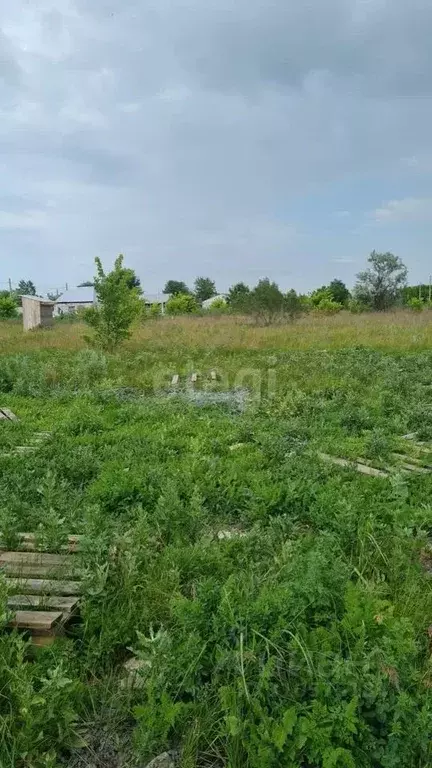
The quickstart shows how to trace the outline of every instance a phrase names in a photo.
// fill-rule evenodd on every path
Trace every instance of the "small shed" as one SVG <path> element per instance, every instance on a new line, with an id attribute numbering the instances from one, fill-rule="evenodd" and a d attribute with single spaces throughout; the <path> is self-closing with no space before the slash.
<path id="1" fill-rule="evenodd" d="M 31 330 L 40 327 L 51 327 L 53 324 L 53 318 L 54 302 L 37 296 L 27 295 L 21 296 L 23 315 L 23 326 L 25 331 Z"/>

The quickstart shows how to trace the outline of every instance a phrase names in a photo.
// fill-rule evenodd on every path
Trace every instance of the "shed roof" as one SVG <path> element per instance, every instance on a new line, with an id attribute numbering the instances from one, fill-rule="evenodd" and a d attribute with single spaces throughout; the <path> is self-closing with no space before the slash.
<path id="1" fill-rule="evenodd" d="M 83 303 L 93 303 L 95 299 L 95 294 L 93 286 L 84 286 L 71 289 L 65 292 L 60 296 L 58 298 L 55 303 L 57 304 L 66 303 L 74 304 Z"/>
<path id="2" fill-rule="evenodd" d="M 40 303 L 40 304 L 49 305 L 54 305 L 55 302 L 52 301 L 46 298 L 34 295 L 20 295 L 21 300 L 24 299 L 36 301 Z"/>

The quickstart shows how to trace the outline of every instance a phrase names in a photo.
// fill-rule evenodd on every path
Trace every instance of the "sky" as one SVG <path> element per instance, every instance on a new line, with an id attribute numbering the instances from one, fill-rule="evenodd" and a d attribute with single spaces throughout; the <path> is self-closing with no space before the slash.
<path id="1" fill-rule="evenodd" d="M 149 292 L 161 291 L 168 278 L 192 283 L 197 275 L 212 276 L 221 292 L 240 279 L 251 285 L 267 275 L 284 289 L 308 291 L 337 277 L 352 286 L 372 249 L 395 252 L 408 265 L 410 282 L 428 281 L 432 268 L 432 54 L 432 4 L 424 0 L 211 0 L 15 0 L 0 6 L 0 290 L 10 280 L 32 279 L 41 293 L 93 277 L 95 255 L 109 268 L 120 251 Z"/>

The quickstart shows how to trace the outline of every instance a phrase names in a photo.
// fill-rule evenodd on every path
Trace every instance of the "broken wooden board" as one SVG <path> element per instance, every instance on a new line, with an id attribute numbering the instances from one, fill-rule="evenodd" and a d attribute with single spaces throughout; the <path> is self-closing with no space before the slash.
<path id="1" fill-rule="evenodd" d="M 172 382 L 171 382 L 173 386 L 174 386 L 178 385 L 179 381 L 179 374 L 174 374 L 172 378 Z"/>
<path id="2" fill-rule="evenodd" d="M 212 370 L 210 374 L 212 380 L 215 381 L 217 380 L 217 374 L 215 370 Z"/>
<path id="3" fill-rule="evenodd" d="M 191 383 L 196 383 L 198 378 L 198 374 L 194 372 L 191 376 Z"/>
<path id="4" fill-rule="evenodd" d="M 371 476 L 387 478 L 389 477 L 389 473 L 385 471 L 377 469 L 374 467 L 363 464 L 355 460 L 349 460 L 336 457 L 319 452 L 318 454 L 319 458 L 328 463 L 332 463 L 338 466 L 352 469 L 360 473 Z"/>
<path id="5" fill-rule="evenodd" d="M 18 551 L 37 552 L 42 551 L 46 553 L 53 549 L 58 549 L 48 545 L 44 539 L 43 533 L 39 534 L 20 532 L 16 534 L 17 546 L 13 551 Z M 61 552 L 74 553 L 80 551 L 82 544 L 83 537 L 79 535 L 70 535 L 65 539 L 65 543 L 60 545 L 58 548 Z M 4 535 L 0 533 L 0 549 L 5 549 Z"/>
<path id="6" fill-rule="evenodd" d="M 18 417 L 9 409 L 4 407 L 0 407 L 0 419 L 4 419 L 10 421 L 19 421 Z"/>
<path id="7" fill-rule="evenodd" d="M 70 614 L 78 607 L 78 597 L 74 596 L 51 595 L 51 596 L 42 595 L 20 594 L 10 595 L 7 599 L 7 604 L 9 608 L 24 609 L 44 609 L 62 611 Z"/>
<path id="8" fill-rule="evenodd" d="M 67 596 L 74 595 L 79 595 L 81 591 L 81 582 L 68 580 L 67 581 L 32 578 L 7 577 L 5 580 L 6 585 L 11 592 L 14 590 L 21 593 L 38 594 L 49 596 L 50 595 L 63 595 Z"/>

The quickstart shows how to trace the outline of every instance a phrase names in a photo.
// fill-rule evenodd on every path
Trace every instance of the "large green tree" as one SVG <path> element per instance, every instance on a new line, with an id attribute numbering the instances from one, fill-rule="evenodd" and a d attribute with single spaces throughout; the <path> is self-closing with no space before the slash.
<path id="1" fill-rule="evenodd" d="M 34 284 L 31 280 L 20 280 L 16 292 L 17 295 L 36 295 L 36 288 Z"/>
<path id="2" fill-rule="evenodd" d="M 354 290 L 355 299 L 377 311 L 383 311 L 393 306 L 399 297 L 407 281 L 407 268 L 400 258 L 389 252 L 379 253 L 374 250 L 368 258 L 369 268 L 357 274 L 357 280 Z"/>
<path id="3" fill-rule="evenodd" d="M 250 294 L 250 288 L 243 282 L 238 282 L 229 288 L 227 298 L 227 303 L 233 311 L 241 311 L 245 302 L 246 297 Z"/>
<path id="4" fill-rule="evenodd" d="M 206 300 L 216 295 L 217 294 L 216 286 L 214 281 L 207 277 L 197 277 L 194 284 L 194 293 L 197 300 L 201 302 Z"/>
<path id="5" fill-rule="evenodd" d="M 349 300 L 351 295 L 349 290 L 343 281 L 339 279 L 333 279 L 329 285 L 329 289 L 332 295 L 333 301 L 342 305 L 345 306 Z"/>
<path id="6" fill-rule="evenodd" d="M 190 290 L 185 282 L 176 280 L 168 280 L 165 285 L 164 290 L 163 288 L 163 293 L 168 294 L 174 296 L 181 294 L 189 294 Z"/>
<path id="7" fill-rule="evenodd" d="M 267 277 L 258 282 L 257 286 L 245 297 L 244 304 L 244 311 L 253 316 L 257 323 L 263 325 L 270 325 L 283 315 L 286 303 L 286 299 L 275 282 L 271 282 Z"/>
<path id="8" fill-rule="evenodd" d="M 94 282 L 94 286 L 97 299 L 97 305 L 86 310 L 84 317 L 85 321 L 93 328 L 94 332 L 91 342 L 109 351 L 113 351 L 119 344 L 130 336 L 132 324 L 142 310 L 143 306 L 140 296 L 142 290 L 135 283 L 133 270 L 123 267 L 123 254 L 117 257 L 112 272 L 105 273 L 100 258 L 95 259 L 97 273 Z"/>

